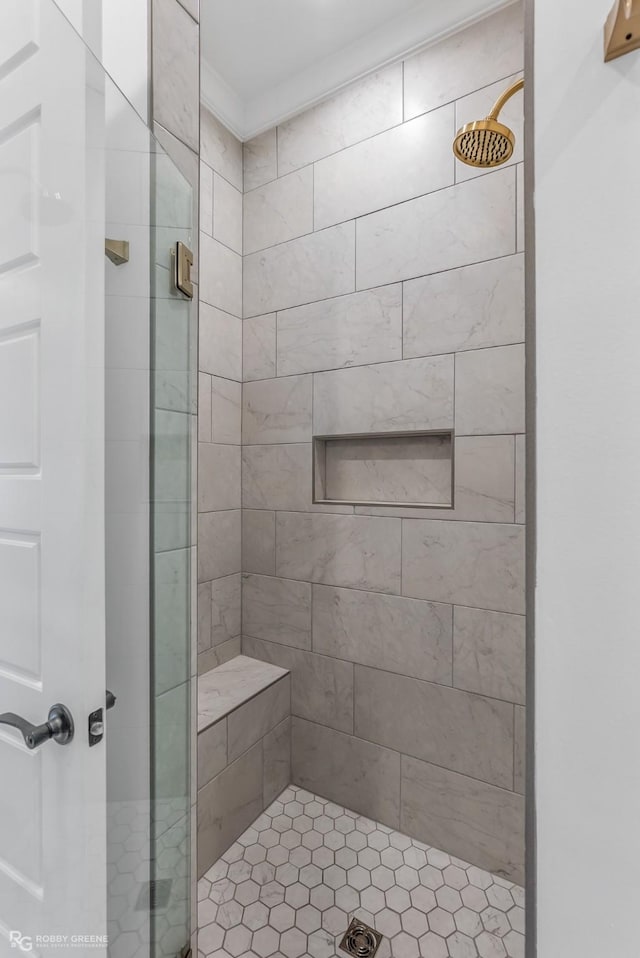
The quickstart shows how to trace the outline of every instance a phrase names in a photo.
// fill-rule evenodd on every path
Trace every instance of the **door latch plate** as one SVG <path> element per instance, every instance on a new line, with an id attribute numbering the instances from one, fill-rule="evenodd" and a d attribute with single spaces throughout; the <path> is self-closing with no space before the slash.
<path id="1" fill-rule="evenodd" d="M 102 741 L 104 734 L 104 720 L 103 709 L 99 708 L 91 713 L 88 718 L 88 732 L 89 746 L 92 747 Z"/>

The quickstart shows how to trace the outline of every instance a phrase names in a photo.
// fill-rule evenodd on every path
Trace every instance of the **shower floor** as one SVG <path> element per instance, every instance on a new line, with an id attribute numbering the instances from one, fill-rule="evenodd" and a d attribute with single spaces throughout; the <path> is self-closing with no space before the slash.
<path id="1" fill-rule="evenodd" d="M 524 958 L 524 891 L 520 887 L 299 788 L 290 786 L 253 824 L 198 883 L 199 953 L 217 958 L 271 958 L 332 958 L 345 955 L 338 947 L 353 916 L 357 917 L 385 936 L 377 955 L 381 958 Z"/>

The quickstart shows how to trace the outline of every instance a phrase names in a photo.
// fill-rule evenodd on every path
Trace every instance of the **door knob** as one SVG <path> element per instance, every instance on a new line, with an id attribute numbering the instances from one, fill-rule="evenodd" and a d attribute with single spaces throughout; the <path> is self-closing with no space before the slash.
<path id="1" fill-rule="evenodd" d="M 8 713 L 0 714 L 0 723 L 16 728 L 21 732 L 25 743 L 30 750 L 34 749 L 50 739 L 61 745 L 67 745 L 72 741 L 74 734 L 74 724 L 72 716 L 67 707 L 61 704 L 56 704 L 50 709 L 47 721 L 40 725 L 34 725 L 15 713 Z"/>

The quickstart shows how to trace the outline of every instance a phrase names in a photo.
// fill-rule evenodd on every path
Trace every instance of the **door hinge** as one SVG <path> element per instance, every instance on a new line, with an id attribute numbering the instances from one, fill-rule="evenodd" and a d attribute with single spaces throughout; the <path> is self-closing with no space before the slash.
<path id="1" fill-rule="evenodd" d="M 186 245 L 181 242 L 177 242 L 175 253 L 175 284 L 177 289 L 190 299 L 193 299 L 194 291 L 193 284 L 191 278 L 191 268 L 193 264 L 193 252 Z"/>

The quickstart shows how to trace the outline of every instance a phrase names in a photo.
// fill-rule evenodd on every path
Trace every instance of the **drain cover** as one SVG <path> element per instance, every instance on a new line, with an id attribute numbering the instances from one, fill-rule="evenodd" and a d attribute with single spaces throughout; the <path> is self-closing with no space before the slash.
<path id="1" fill-rule="evenodd" d="M 139 894 L 135 908 L 136 911 L 149 911 L 154 912 L 166 908 L 170 900 L 172 880 L 171 879 L 150 881 L 144 884 Z"/>
<path id="2" fill-rule="evenodd" d="M 356 958 L 373 958 L 378 950 L 383 939 L 382 935 L 355 917 L 351 923 L 340 944 L 340 949 Z"/>

